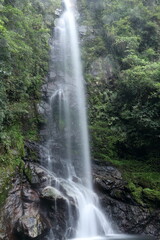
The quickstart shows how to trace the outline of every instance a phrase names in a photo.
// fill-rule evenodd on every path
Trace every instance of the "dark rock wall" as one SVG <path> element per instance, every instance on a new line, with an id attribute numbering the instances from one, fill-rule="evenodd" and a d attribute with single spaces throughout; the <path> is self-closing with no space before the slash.
<path id="1" fill-rule="evenodd" d="M 132 196 L 129 189 L 128 190 L 127 184 L 123 179 L 120 171 L 110 164 L 110 163 L 95 161 L 93 165 L 93 171 L 94 183 L 95 189 L 99 196 L 102 207 L 106 213 L 114 223 L 116 223 L 117 227 L 121 232 L 137 234 L 142 234 L 156 237 L 156 239 L 160 239 L 160 209 L 155 209 L 142 206 L 135 201 Z"/>

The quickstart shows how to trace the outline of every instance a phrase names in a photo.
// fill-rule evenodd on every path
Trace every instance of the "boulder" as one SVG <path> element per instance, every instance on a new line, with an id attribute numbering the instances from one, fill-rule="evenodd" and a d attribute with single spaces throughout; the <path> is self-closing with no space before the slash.
<path id="1" fill-rule="evenodd" d="M 143 234 L 149 236 L 155 237 L 155 239 L 160 240 L 160 209 L 148 208 L 145 204 L 144 206 L 136 202 L 132 195 L 127 187 L 127 183 L 123 180 L 122 175 L 118 169 L 108 162 L 94 161 L 93 166 L 93 172 L 94 186 L 96 191 L 99 196 L 101 205 L 103 209 L 106 214 L 110 219 L 117 227 L 120 231 L 126 233 L 139 234 Z M 148 193 L 146 189 L 145 194 Z"/>
<path id="2" fill-rule="evenodd" d="M 45 198 L 47 199 L 56 201 L 57 200 L 62 199 L 66 201 L 67 199 L 63 196 L 61 192 L 55 188 L 50 186 L 48 186 L 44 188 L 41 193 L 41 197 L 45 199 Z"/>
<path id="3" fill-rule="evenodd" d="M 35 238 L 41 235 L 47 228 L 47 227 L 44 222 L 44 221 L 41 220 L 41 218 L 40 214 L 35 214 L 35 216 L 32 212 L 32 215 L 30 214 L 25 215 L 21 217 L 18 221 L 16 228 L 16 230 L 20 235 L 24 236 L 24 235 L 29 237 L 31 238 Z"/>

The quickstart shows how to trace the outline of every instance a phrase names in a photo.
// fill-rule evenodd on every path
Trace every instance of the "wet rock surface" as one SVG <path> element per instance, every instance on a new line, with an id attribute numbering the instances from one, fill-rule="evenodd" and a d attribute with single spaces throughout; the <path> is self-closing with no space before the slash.
<path id="1" fill-rule="evenodd" d="M 122 232 L 127 233 L 138 234 L 142 234 L 152 236 L 159 240 L 160 238 L 160 209 L 150 209 L 139 204 L 135 202 L 127 187 L 127 183 L 123 180 L 122 176 L 119 170 L 112 166 L 111 163 L 96 161 L 94 161 L 93 168 L 93 173 L 94 183 L 95 189 L 99 196 L 102 207 L 106 213 L 110 218 L 113 222 L 117 224 L 117 228 Z"/>
<path id="2" fill-rule="evenodd" d="M 22 173 L 17 175 L 13 181 L 13 187 L 6 202 L 3 213 L 2 221 L 1 221 L 5 228 L 0 234 L 0 239 L 8 240 L 33 239 L 45 239 L 44 237 L 48 235 L 51 230 L 53 230 L 55 239 L 62 239 L 67 230 L 68 212 L 68 201 L 67 195 L 64 196 L 65 193 L 53 187 L 47 186 L 52 182 L 53 185 L 56 181 L 55 177 L 51 174 L 44 168 L 37 164 L 26 162 Z M 72 213 L 76 212 L 75 205 L 71 202 Z M 76 214 L 73 214 L 75 217 L 76 219 Z M 69 195 L 69 199 L 71 198 Z"/>

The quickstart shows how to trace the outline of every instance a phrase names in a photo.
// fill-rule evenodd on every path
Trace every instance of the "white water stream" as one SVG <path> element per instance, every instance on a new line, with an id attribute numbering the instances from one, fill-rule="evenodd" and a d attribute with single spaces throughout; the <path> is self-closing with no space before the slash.
<path id="1" fill-rule="evenodd" d="M 79 42 L 76 21 L 76 16 L 77 12 L 76 7 L 76 2 L 72 0 L 64 0 L 64 11 L 56 23 L 55 33 L 52 52 L 53 66 L 55 72 L 56 78 L 53 83 L 55 87 L 50 98 L 50 104 L 51 112 L 49 122 L 49 129 L 51 137 L 48 141 L 48 147 L 49 151 L 48 158 L 48 169 L 56 174 L 57 181 L 66 186 L 67 191 L 69 191 L 78 206 L 78 214 L 79 218 L 75 232 L 75 238 L 88 238 L 100 236 L 105 236 L 114 233 L 108 221 L 100 209 L 97 195 L 93 192 L 92 183 L 90 159 L 89 141 L 87 125 L 86 106 L 84 82 L 80 56 Z M 72 217 L 68 220 L 71 228 L 76 223 L 72 223 Z"/>

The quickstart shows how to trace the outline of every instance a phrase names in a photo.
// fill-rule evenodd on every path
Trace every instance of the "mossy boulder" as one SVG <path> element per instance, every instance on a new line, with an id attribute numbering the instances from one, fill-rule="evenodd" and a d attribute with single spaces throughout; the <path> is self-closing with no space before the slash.
<path id="1" fill-rule="evenodd" d="M 134 200 L 139 204 L 143 206 L 152 206 L 150 207 L 154 206 L 155 207 L 160 206 L 160 193 L 159 191 L 148 188 L 143 188 L 139 186 L 137 186 L 132 182 L 130 182 L 127 187 L 129 190 Z"/>
<path id="2" fill-rule="evenodd" d="M 155 204 L 159 206 L 160 206 L 160 192 L 158 191 L 147 188 L 145 188 L 145 190 L 144 188 L 142 192 L 144 199 L 145 199 L 151 202 L 157 203 Z"/>
<path id="3" fill-rule="evenodd" d="M 19 233 L 23 233 L 24 235 L 29 237 L 31 238 L 35 238 L 42 234 L 46 229 L 46 225 L 42 221 L 39 214 L 34 214 L 36 215 L 29 215 L 31 216 L 26 215 L 22 216 L 19 220 L 17 230 Z"/>
<path id="4" fill-rule="evenodd" d="M 128 183 L 128 188 L 131 193 L 132 196 L 135 201 L 136 202 L 141 205 L 144 205 L 142 198 L 142 189 L 143 191 L 142 187 L 137 186 L 139 187 L 137 187 L 133 182 L 129 182 L 131 183 Z"/>

